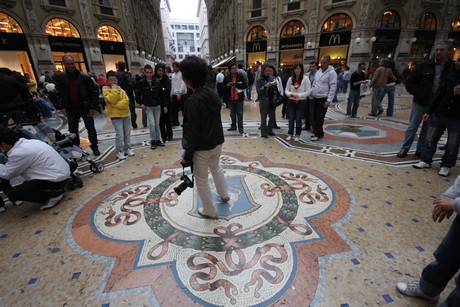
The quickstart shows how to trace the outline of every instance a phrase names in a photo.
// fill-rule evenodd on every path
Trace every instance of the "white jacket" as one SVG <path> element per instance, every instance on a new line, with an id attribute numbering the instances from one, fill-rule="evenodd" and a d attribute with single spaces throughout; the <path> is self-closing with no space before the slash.
<path id="1" fill-rule="evenodd" d="M 332 65 L 330 65 L 323 73 L 322 69 L 318 69 L 315 75 L 315 78 L 313 82 L 312 92 L 313 98 L 323 98 L 327 97 L 327 101 L 332 101 L 335 95 L 336 88 L 337 84 L 337 75 Z"/>
<path id="2" fill-rule="evenodd" d="M 0 178 L 10 180 L 18 176 L 22 176 L 27 180 L 45 180 L 53 182 L 60 182 L 66 179 L 70 176 L 70 169 L 69 165 L 59 153 L 46 143 L 38 140 L 31 140 L 20 138 L 8 152 L 8 160 L 6 164 L 0 164 Z"/>
<path id="3" fill-rule="evenodd" d="M 291 99 L 290 95 L 296 94 L 299 96 L 296 98 L 291 98 L 294 100 L 304 100 L 310 95 L 311 91 L 311 87 L 309 78 L 307 76 L 303 76 L 302 81 L 299 87 L 300 88 L 295 89 L 292 81 L 292 77 L 289 78 L 286 85 L 285 95 L 290 99 Z"/>

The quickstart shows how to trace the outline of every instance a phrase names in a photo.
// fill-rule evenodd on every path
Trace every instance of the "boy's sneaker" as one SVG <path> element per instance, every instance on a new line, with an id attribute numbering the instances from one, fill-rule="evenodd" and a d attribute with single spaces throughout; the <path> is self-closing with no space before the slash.
<path id="1" fill-rule="evenodd" d="M 126 159 L 125 154 L 123 151 L 119 151 L 116 155 L 117 159 L 120 160 L 124 160 Z"/>
<path id="2" fill-rule="evenodd" d="M 128 150 L 124 153 L 129 156 L 134 156 L 135 154 L 134 150 L 132 148 L 128 148 Z"/>
<path id="3" fill-rule="evenodd" d="M 19 206 L 23 204 L 23 201 L 19 200 L 18 201 L 14 201 L 13 203 L 15 206 Z"/>
<path id="4" fill-rule="evenodd" d="M 0 213 L 2 213 L 6 211 L 6 207 L 3 205 L 4 206 L 0 206 Z"/>
<path id="5" fill-rule="evenodd" d="M 297 136 L 295 136 L 294 139 L 295 142 L 299 142 L 300 138 Z"/>
<path id="6" fill-rule="evenodd" d="M 318 141 L 319 139 L 320 138 L 316 136 L 312 136 L 311 139 L 311 141 Z"/>
<path id="7" fill-rule="evenodd" d="M 292 140 L 292 136 L 290 135 L 285 139 L 288 141 Z"/>
<path id="8" fill-rule="evenodd" d="M 413 165 L 413 167 L 419 169 L 430 168 L 431 166 L 431 165 L 425 162 L 421 161 L 419 162 L 418 163 Z"/>
<path id="9" fill-rule="evenodd" d="M 204 211 L 204 207 L 203 209 L 202 207 L 198 209 L 198 212 L 202 217 L 210 219 L 218 219 L 217 215 L 214 213 L 215 214 L 210 214 Z"/>
<path id="10" fill-rule="evenodd" d="M 448 167 L 441 167 L 438 173 L 441 176 L 446 177 L 448 176 L 450 172 L 450 168 Z"/>
<path id="11" fill-rule="evenodd" d="M 160 140 L 158 140 L 157 139 L 156 144 L 161 147 L 165 146 L 165 143 Z"/>
<path id="12" fill-rule="evenodd" d="M 150 143 L 151 144 L 150 147 L 152 150 L 156 149 L 156 142 L 152 140 Z"/>
<path id="13" fill-rule="evenodd" d="M 44 210 L 49 209 L 57 205 L 62 198 L 63 198 L 64 194 L 62 194 L 55 197 L 51 197 L 44 205 L 40 207 L 40 210 Z"/>
<path id="14" fill-rule="evenodd" d="M 415 297 L 419 297 L 432 301 L 436 301 L 439 299 L 439 295 L 434 297 L 424 294 L 420 288 L 419 283 L 419 281 L 411 281 L 413 282 L 403 283 L 404 282 L 397 283 L 396 288 L 399 292 L 407 296 Z"/>

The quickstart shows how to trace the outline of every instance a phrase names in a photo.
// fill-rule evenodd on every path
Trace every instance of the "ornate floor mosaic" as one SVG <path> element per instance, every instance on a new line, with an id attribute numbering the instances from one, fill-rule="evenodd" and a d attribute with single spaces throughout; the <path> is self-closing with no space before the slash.
<path id="1" fill-rule="evenodd" d="M 182 169 L 177 167 L 153 169 L 150 178 L 139 178 L 124 182 L 97 195 L 80 209 L 73 219 L 70 236 L 77 246 L 96 255 L 115 257 L 107 279 L 101 281 L 101 297 L 120 291 L 135 290 L 152 291 L 156 301 L 164 305 L 161 298 L 163 289 L 177 288 L 192 301 L 205 305 L 259 305 L 264 306 L 276 302 L 283 296 L 297 296 L 288 298 L 307 304 L 318 290 L 318 282 L 323 277 L 319 273 L 318 258 L 329 255 L 339 255 L 352 250 L 351 246 L 333 225 L 342 221 L 350 210 L 351 198 L 348 191 L 333 178 L 317 171 L 296 165 L 276 164 L 266 159 L 248 160 L 241 156 L 225 155 L 221 159 L 232 199 L 227 203 L 221 204 L 213 187 L 213 191 L 219 220 L 208 220 L 199 216 L 197 209 L 202 206 L 193 190 L 189 188 L 179 196 L 173 190 L 181 181 Z M 160 284 L 153 282 L 152 276 L 162 272 L 166 268 L 171 269 L 174 279 Z"/>

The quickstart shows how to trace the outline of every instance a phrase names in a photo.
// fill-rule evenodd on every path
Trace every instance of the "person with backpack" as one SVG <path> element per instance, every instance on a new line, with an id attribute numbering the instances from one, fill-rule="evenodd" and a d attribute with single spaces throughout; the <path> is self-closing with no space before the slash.
<path id="1" fill-rule="evenodd" d="M 118 80 L 118 84 L 126 93 L 129 99 L 129 107 L 131 118 L 131 125 L 133 129 L 137 129 L 138 125 L 137 124 L 137 116 L 135 106 L 134 92 L 135 82 L 130 72 L 125 71 L 126 67 L 126 63 L 120 60 L 117 65 L 118 65 L 118 69 L 116 73 L 116 76 Z"/>

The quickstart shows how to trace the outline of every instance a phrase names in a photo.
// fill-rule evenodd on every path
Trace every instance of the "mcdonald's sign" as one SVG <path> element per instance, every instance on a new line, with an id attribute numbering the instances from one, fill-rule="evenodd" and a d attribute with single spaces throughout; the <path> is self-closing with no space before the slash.
<path id="1" fill-rule="evenodd" d="M 261 41 L 247 42 L 246 45 L 246 52 L 248 53 L 261 52 L 265 52 L 267 49 L 267 41 L 265 40 L 259 40 Z"/>
<path id="2" fill-rule="evenodd" d="M 323 33 L 321 34 L 320 41 L 320 46 L 324 47 L 325 46 L 350 45 L 351 33 L 351 31 L 340 31 L 342 32 Z"/>

